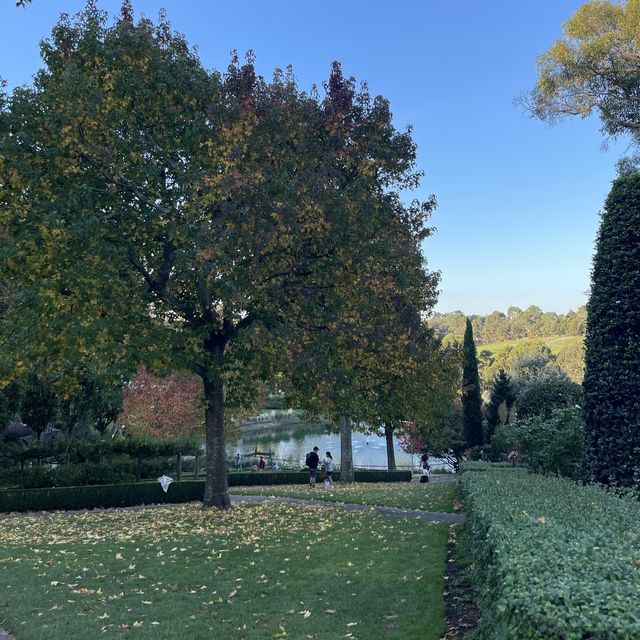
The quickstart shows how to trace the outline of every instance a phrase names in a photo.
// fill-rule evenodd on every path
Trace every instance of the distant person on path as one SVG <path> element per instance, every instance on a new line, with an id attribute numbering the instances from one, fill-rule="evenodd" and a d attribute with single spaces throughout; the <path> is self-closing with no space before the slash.
<path id="1" fill-rule="evenodd" d="M 266 465 L 264 458 L 261 456 L 260 455 L 258 466 L 259 471 L 263 471 L 265 468 L 265 463 Z"/>
<path id="2" fill-rule="evenodd" d="M 508 456 L 508 460 L 511 461 L 512 466 L 517 466 L 518 460 L 518 453 L 514 450 L 510 452 Z"/>
<path id="3" fill-rule="evenodd" d="M 315 489 L 316 482 L 318 471 L 319 458 L 318 453 L 319 449 L 316 445 L 312 451 L 307 454 L 305 463 L 308 466 L 310 475 L 309 480 L 309 485 L 311 489 Z"/>
<path id="4" fill-rule="evenodd" d="M 422 475 L 420 479 L 420 483 L 425 483 L 429 482 L 430 478 L 429 471 L 430 467 L 429 462 L 429 458 L 428 453 L 422 453 L 421 459 Z"/>
<path id="5" fill-rule="evenodd" d="M 241 457 L 241 453 L 238 451 L 236 455 L 236 466 L 239 471 L 242 467 Z"/>
<path id="6" fill-rule="evenodd" d="M 480 451 L 479 460 L 482 461 L 487 461 L 487 457 L 483 448 Z"/>
<path id="7" fill-rule="evenodd" d="M 332 456 L 328 450 L 325 455 L 326 456 L 323 462 L 325 468 L 327 479 L 326 477 L 325 486 L 328 488 L 334 488 L 333 480 L 332 475 L 333 477 L 333 469 L 334 471 Z"/>

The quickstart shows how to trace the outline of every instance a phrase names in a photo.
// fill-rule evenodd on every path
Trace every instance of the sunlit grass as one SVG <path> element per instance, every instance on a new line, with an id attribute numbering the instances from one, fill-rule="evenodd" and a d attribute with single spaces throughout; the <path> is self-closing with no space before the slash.
<path id="1" fill-rule="evenodd" d="M 446 512 L 453 512 L 458 498 L 458 487 L 456 483 L 429 484 L 407 483 L 357 483 L 345 484 L 337 482 L 334 489 L 326 489 L 320 481 L 314 491 L 306 485 L 282 485 L 247 487 L 232 487 L 231 492 L 235 494 L 246 494 L 290 497 L 338 502 L 394 507 L 427 511 Z"/>
<path id="2" fill-rule="evenodd" d="M 10 516 L 0 521 L 0 623 L 21 640 L 90 640 L 123 637 L 160 640 L 184 636 L 192 640 L 216 638 L 251 639 L 416 638 L 437 639 L 443 631 L 443 578 L 447 526 L 333 509 L 275 504 L 235 507 L 229 511 L 203 510 L 198 504 L 74 514 L 40 514 L 33 516 Z"/>

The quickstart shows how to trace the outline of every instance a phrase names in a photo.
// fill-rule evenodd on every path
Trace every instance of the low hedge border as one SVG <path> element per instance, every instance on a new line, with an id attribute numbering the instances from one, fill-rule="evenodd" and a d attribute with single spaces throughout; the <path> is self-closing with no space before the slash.
<path id="1" fill-rule="evenodd" d="M 527 473 L 524 469 L 493 468 L 487 464 L 482 473 L 477 469 L 463 473 L 462 488 L 470 534 L 469 547 L 475 562 L 481 615 L 479 638 L 489 640 L 559 638 L 566 640 L 640 638 L 640 535 L 637 530 L 640 519 L 640 503 L 632 497 L 620 497 L 602 487 L 579 485 L 570 480 Z"/>
<path id="2" fill-rule="evenodd" d="M 157 482 L 151 482 L 105 485 L 96 485 L 72 487 L 57 487 L 34 489 L 0 491 L 0 512 L 19 512 L 63 509 L 68 510 L 133 506 L 145 504 L 168 503 L 178 503 L 201 500 L 204 493 L 204 480 L 172 482 L 166 494 Z M 308 482 L 309 472 L 278 472 L 246 473 L 239 472 L 228 474 L 229 486 L 255 486 L 285 484 L 302 484 Z M 378 471 L 355 471 L 355 482 L 399 482 L 411 480 L 411 473 L 407 471 L 384 472 Z M 334 473 L 334 479 L 339 480 L 339 473 Z"/>

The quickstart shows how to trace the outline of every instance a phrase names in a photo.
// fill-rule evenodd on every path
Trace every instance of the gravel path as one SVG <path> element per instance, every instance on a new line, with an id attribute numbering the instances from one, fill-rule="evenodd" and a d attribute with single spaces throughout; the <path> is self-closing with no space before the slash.
<path id="1" fill-rule="evenodd" d="M 337 502 L 318 500 L 252 495 L 231 495 L 232 504 L 247 503 L 256 503 L 277 502 L 281 503 L 340 508 L 349 511 L 357 511 L 420 520 L 430 523 L 458 523 L 464 521 L 464 515 L 440 512 L 430 512 L 415 510 Z"/>

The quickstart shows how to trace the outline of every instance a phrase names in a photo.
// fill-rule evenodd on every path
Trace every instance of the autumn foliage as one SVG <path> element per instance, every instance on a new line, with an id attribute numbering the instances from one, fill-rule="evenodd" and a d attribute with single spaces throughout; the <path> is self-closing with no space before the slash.
<path id="1" fill-rule="evenodd" d="M 171 438 L 203 433 L 203 418 L 201 382 L 195 375 L 176 371 L 172 372 L 169 376 L 162 378 L 151 375 L 146 369 L 141 369 L 125 389 L 123 411 L 118 419 L 118 423 L 126 425 L 129 433 L 151 435 L 163 438 Z"/>

